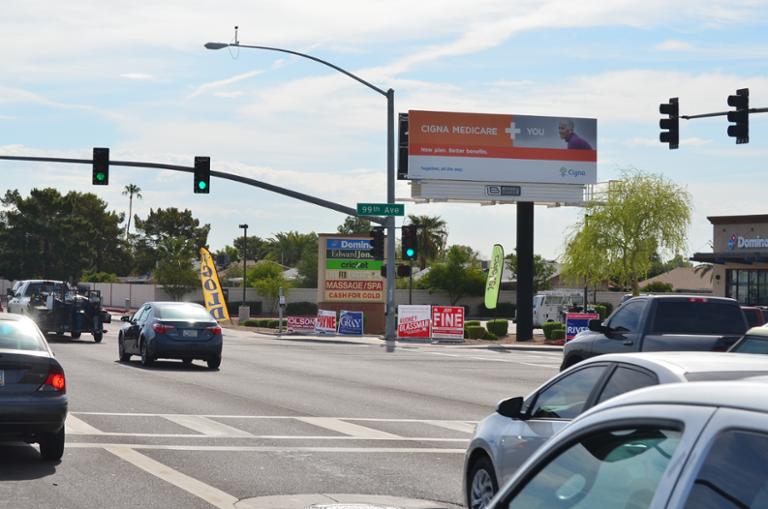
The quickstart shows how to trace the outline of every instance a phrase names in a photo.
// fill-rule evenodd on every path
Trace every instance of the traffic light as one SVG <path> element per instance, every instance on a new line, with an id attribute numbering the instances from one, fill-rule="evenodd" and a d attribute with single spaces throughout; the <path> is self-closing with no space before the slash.
<path id="1" fill-rule="evenodd" d="M 92 185 L 108 185 L 109 181 L 109 148 L 93 148 L 92 167 Z"/>
<path id="2" fill-rule="evenodd" d="M 736 90 L 736 95 L 732 95 L 728 96 L 727 102 L 729 106 L 736 108 L 736 111 L 728 112 L 727 117 L 729 122 L 734 122 L 735 124 L 729 126 L 727 130 L 728 136 L 736 138 L 736 144 L 749 143 L 749 88 Z"/>
<path id="3" fill-rule="evenodd" d="M 660 142 L 669 144 L 669 149 L 677 149 L 679 145 L 679 109 L 678 98 L 670 98 L 669 103 L 664 103 L 660 104 L 659 109 L 660 113 L 668 116 L 668 118 L 662 118 L 659 123 L 662 130 L 667 130 L 660 133 Z"/>
<path id="4" fill-rule="evenodd" d="M 384 227 L 380 226 L 374 226 L 370 233 L 371 239 L 371 248 L 369 252 L 375 260 L 384 260 Z"/>
<path id="5" fill-rule="evenodd" d="M 417 225 L 408 225 L 402 227 L 402 260 L 413 260 L 417 258 L 418 254 Z"/>
<path id="6" fill-rule="evenodd" d="M 194 162 L 194 193 L 203 193 L 208 194 L 210 187 L 210 157 L 204 156 L 196 156 Z"/>
<path id="7" fill-rule="evenodd" d="M 411 276 L 411 265 L 402 264 L 398 264 L 397 267 L 397 276 L 400 277 L 407 277 Z"/>

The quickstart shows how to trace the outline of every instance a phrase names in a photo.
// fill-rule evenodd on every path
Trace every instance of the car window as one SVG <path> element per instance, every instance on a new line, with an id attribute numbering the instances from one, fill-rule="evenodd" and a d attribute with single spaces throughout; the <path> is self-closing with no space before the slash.
<path id="1" fill-rule="evenodd" d="M 138 310 L 132 317 L 132 321 L 137 322 L 139 322 L 143 317 L 146 312 L 147 312 L 148 308 L 147 306 L 144 306 Z"/>
<path id="2" fill-rule="evenodd" d="M 646 303 L 643 299 L 637 301 L 629 302 L 622 306 L 611 319 L 608 325 L 613 330 L 632 333 L 634 332 L 638 332 L 638 327 L 641 315 Z"/>
<path id="3" fill-rule="evenodd" d="M 746 336 L 730 350 L 732 352 L 758 354 L 768 354 L 768 338 L 757 336 Z"/>
<path id="4" fill-rule="evenodd" d="M 531 418 L 539 418 L 572 419 L 582 412 L 591 393 L 607 368 L 607 365 L 597 365 L 584 368 L 564 376 L 540 392 L 535 401 L 529 413 Z"/>
<path id="5" fill-rule="evenodd" d="M 157 317 L 163 319 L 177 319 L 200 320 L 210 321 L 212 318 L 208 311 L 204 308 L 200 306 L 179 304 L 180 305 L 163 305 L 158 308 L 157 313 Z"/>
<path id="6" fill-rule="evenodd" d="M 47 351 L 44 340 L 35 324 L 29 321 L 25 320 L 18 321 L 14 320 L 0 320 L 0 349 L 6 349 L 36 351 Z"/>
<path id="7" fill-rule="evenodd" d="M 510 509 L 577 509 L 614 508 L 644 509 L 649 508 L 659 482 L 681 438 L 679 431 L 654 427 L 643 427 L 604 431 L 588 436 L 559 454 L 539 471 L 510 499 L 505 499 L 500 506 Z"/>
<path id="8" fill-rule="evenodd" d="M 639 369 L 619 366 L 611 375 L 602 392 L 597 401 L 599 403 L 621 394 L 637 389 L 658 384 L 658 379 L 655 374 Z"/>
<path id="9" fill-rule="evenodd" d="M 654 319 L 653 332 L 663 334 L 743 334 L 747 328 L 744 316 L 739 306 L 734 303 L 711 301 L 705 298 L 684 301 L 661 301 L 657 303 L 657 308 Z"/>
<path id="10" fill-rule="evenodd" d="M 765 471 L 765 462 L 768 457 L 768 434 L 736 430 L 726 430 L 717 436 L 695 480 L 686 502 L 685 509 L 755 509 L 768 507 L 768 477 Z"/>

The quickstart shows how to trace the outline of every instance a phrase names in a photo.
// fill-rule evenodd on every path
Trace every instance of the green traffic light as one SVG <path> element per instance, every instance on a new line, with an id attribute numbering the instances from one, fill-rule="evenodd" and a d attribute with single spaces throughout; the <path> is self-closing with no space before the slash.
<path id="1" fill-rule="evenodd" d="M 198 181 L 198 183 L 197 185 L 200 190 L 205 190 L 207 187 L 207 185 L 205 181 Z"/>
<path id="2" fill-rule="evenodd" d="M 106 177 L 105 173 L 103 172 L 97 172 L 96 176 L 96 180 L 100 182 L 101 182 L 105 181 Z"/>
<path id="3" fill-rule="evenodd" d="M 409 258 L 414 256 L 415 253 L 414 249 L 410 248 L 409 247 L 406 251 L 406 254 Z"/>

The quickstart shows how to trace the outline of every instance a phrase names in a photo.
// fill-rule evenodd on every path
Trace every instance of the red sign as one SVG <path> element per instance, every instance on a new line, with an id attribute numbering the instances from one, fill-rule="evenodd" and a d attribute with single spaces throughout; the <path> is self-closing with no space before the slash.
<path id="1" fill-rule="evenodd" d="M 384 282 L 380 280 L 325 280 L 325 290 L 344 290 L 367 291 L 383 291 L 384 286 Z"/>
<path id="2" fill-rule="evenodd" d="M 432 338 L 464 339 L 464 308 L 459 306 L 432 306 Z"/>
<path id="3" fill-rule="evenodd" d="M 303 330 L 310 331 L 314 331 L 315 325 L 316 317 L 312 316 L 288 316 L 287 319 L 287 323 L 288 329 L 296 331 Z"/>
<path id="4" fill-rule="evenodd" d="M 430 305 L 400 305 L 398 308 L 398 321 L 397 334 L 398 338 L 421 338 L 425 339 L 430 337 Z"/>

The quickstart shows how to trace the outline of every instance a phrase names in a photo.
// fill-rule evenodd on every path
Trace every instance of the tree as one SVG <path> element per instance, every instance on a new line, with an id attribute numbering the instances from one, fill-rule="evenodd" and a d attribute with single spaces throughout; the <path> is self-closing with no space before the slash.
<path id="1" fill-rule="evenodd" d="M 485 275 L 479 265 L 473 261 L 465 246 L 455 246 L 448 248 L 445 262 L 434 263 L 425 277 L 425 284 L 431 291 L 440 290 L 448 293 L 451 305 L 455 305 L 463 296 L 482 295 L 485 288 Z"/>
<path id="2" fill-rule="evenodd" d="M 425 216 L 408 215 L 408 219 L 410 223 L 417 226 L 418 252 L 418 265 L 421 270 L 425 269 L 428 262 L 435 260 L 443 254 L 445 250 L 448 234 L 445 221 L 438 216 Z"/>
<path id="3" fill-rule="evenodd" d="M 595 228 L 591 228 L 588 221 L 577 226 L 568 237 L 567 245 L 564 253 L 561 257 L 561 274 L 564 280 L 573 284 L 596 287 L 610 278 L 610 272 L 607 259 L 603 257 L 601 252 L 594 247 L 598 244 L 598 232 Z"/>
<path id="4" fill-rule="evenodd" d="M 655 252 L 651 257 L 651 266 L 646 276 L 649 279 L 672 270 L 681 267 L 693 267 L 693 264 L 687 260 L 684 256 L 679 253 L 667 261 L 663 261 L 659 253 Z"/>
<path id="5" fill-rule="evenodd" d="M 709 280 L 712 281 L 714 274 L 714 265 L 710 263 L 702 263 L 695 266 L 693 270 L 698 275 L 703 278 L 707 275 L 709 275 Z"/>
<path id="6" fill-rule="evenodd" d="M 125 237 L 127 241 L 131 222 L 132 212 L 132 201 L 134 196 L 138 199 L 142 199 L 141 190 L 137 185 L 133 184 L 127 184 L 122 192 L 122 195 L 129 195 L 129 203 L 128 220 L 125 231 Z"/>
<path id="7" fill-rule="evenodd" d="M 309 246 L 317 251 L 317 245 L 318 237 L 314 232 L 303 234 L 296 231 L 290 231 L 288 232 L 280 232 L 267 242 L 265 258 L 275 261 L 285 266 L 295 267 Z"/>
<path id="8" fill-rule="evenodd" d="M 270 311 L 275 312 L 279 303 L 279 289 L 283 288 L 286 295 L 291 284 L 284 276 L 282 267 L 277 263 L 267 260 L 261 260 L 252 267 L 247 270 L 247 277 L 248 285 L 256 289 L 258 293 L 267 299 L 270 306 Z"/>
<path id="9" fill-rule="evenodd" d="M 184 294 L 194 289 L 200 282 L 199 277 L 193 269 L 192 260 L 195 252 L 195 248 L 191 240 L 182 238 L 167 238 L 162 241 L 159 247 L 159 257 L 157 267 L 153 274 L 156 283 L 160 284 L 173 300 L 177 301 L 182 298 Z"/>
<path id="10" fill-rule="evenodd" d="M 307 246 L 297 266 L 300 275 L 300 279 L 298 282 L 298 286 L 305 288 L 315 288 L 318 284 L 318 251 L 317 246 Z"/>
<path id="11" fill-rule="evenodd" d="M 337 227 L 337 232 L 341 234 L 349 234 L 368 233 L 371 229 L 371 224 L 370 220 L 361 217 L 347 216 L 344 222 Z"/>
<path id="12" fill-rule="evenodd" d="M 166 209 L 160 208 L 156 211 L 151 208 L 146 219 L 142 221 L 138 216 L 134 216 L 136 228 L 139 232 L 134 243 L 135 270 L 140 273 L 146 273 L 154 270 L 159 259 L 159 247 L 168 238 L 183 239 L 191 244 L 191 248 L 195 250 L 206 245 L 208 234 L 210 230 L 210 225 L 201 226 L 198 220 L 192 217 L 191 211 L 187 209 L 183 211 L 173 207 Z"/>
<path id="13" fill-rule="evenodd" d="M 259 260 L 267 256 L 268 250 L 268 243 L 263 239 L 257 236 L 247 236 L 245 242 L 247 250 L 246 255 L 249 260 Z M 237 260 L 242 261 L 243 237 L 241 236 L 233 239 L 233 245 L 237 252 Z"/>
<path id="14" fill-rule="evenodd" d="M 554 263 L 544 259 L 541 255 L 534 255 L 534 266 L 533 289 L 534 293 L 543 290 L 550 289 L 551 285 L 550 280 L 557 270 Z M 516 253 L 510 253 L 505 256 L 506 267 L 511 273 L 514 279 L 518 279 L 518 259 Z"/>
<path id="15" fill-rule="evenodd" d="M 570 260 L 573 268 L 580 263 L 578 259 L 604 260 L 601 264 L 604 269 L 603 279 L 614 278 L 623 286 L 631 288 L 634 295 L 639 294 L 639 281 L 650 269 L 652 255 L 657 251 L 673 255 L 684 251 L 690 219 L 691 197 L 686 190 L 661 176 L 634 170 L 624 170 L 620 181 L 611 181 L 603 200 L 588 203 L 585 216 L 568 239 L 563 260 Z M 585 231 L 579 242 L 575 242 L 581 231 Z M 584 223 L 588 217 L 586 228 Z"/>

